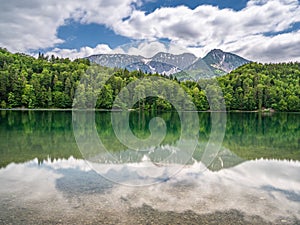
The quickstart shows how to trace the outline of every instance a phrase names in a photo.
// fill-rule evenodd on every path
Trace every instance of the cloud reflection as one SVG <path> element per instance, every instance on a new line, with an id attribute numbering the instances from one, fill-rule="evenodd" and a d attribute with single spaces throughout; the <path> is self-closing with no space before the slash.
<path id="1" fill-rule="evenodd" d="M 136 207 L 140 207 L 146 204 L 159 211 L 168 211 L 183 212 L 187 210 L 191 210 L 199 214 L 235 209 L 249 215 L 257 215 L 269 221 L 273 221 L 287 217 L 300 219 L 300 162 L 290 161 L 267 160 L 263 159 L 245 162 L 233 167 L 217 171 L 201 170 L 201 163 L 195 163 L 185 167 L 175 176 L 159 184 L 143 187 L 131 187 L 114 184 L 106 180 L 93 171 L 89 169 L 84 161 L 70 157 L 69 159 L 52 161 L 47 159 L 41 166 L 36 160 L 21 164 L 11 164 L 0 170 L 0 202 L 7 201 L 14 207 L 18 203 L 26 204 L 26 207 L 37 207 L 41 210 L 47 209 L 49 214 L 54 212 L 53 208 L 57 207 L 64 211 L 66 207 L 73 208 L 80 207 L 84 210 L 105 204 L 106 210 L 112 210 L 116 207 L 125 210 Z M 125 179 L 134 179 L 136 174 L 131 173 L 129 165 L 115 165 L 113 172 L 117 173 Z M 105 173 L 112 173 L 111 169 Z"/>

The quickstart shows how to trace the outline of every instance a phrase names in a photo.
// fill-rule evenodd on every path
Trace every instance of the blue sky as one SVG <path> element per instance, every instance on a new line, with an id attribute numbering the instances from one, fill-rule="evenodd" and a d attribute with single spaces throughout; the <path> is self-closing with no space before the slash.
<path id="1" fill-rule="evenodd" d="M 58 32 L 58 37 L 67 41 L 57 46 L 60 48 L 78 48 L 86 46 L 95 47 L 100 43 L 104 43 L 109 45 L 110 47 L 115 48 L 120 45 L 123 45 L 130 42 L 130 38 L 125 37 L 117 34 L 112 30 L 108 28 L 104 25 L 94 23 L 92 24 L 86 24 L 84 25 L 72 20 L 68 21 L 66 25 L 59 27 Z M 206 4 L 216 6 L 220 8 L 230 8 L 236 10 L 240 10 L 245 7 L 248 1 L 244 0 L 236 1 L 238 0 L 226 0 L 222 1 L 218 0 L 192 1 L 181 0 L 153 1 L 155 0 L 146 2 L 136 9 L 144 11 L 148 14 L 154 11 L 158 8 L 165 7 L 174 7 L 184 5 L 192 9 L 196 8 L 197 6 Z"/>
<path id="2" fill-rule="evenodd" d="M 87 24 L 83 25 L 78 22 L 74 21 L 70 21 L 67 25 L 61 26 L 58 30 L 58 37 L 66 41 L 63 43 L 58 45 L 59 48 L 74 48 L 78 49 L 85 46 L 95 47 L 100 43 L 104 43 L 109 45 L 110 47 L 114 48 L 120 45 L 123 45 L 130 42 L 131 39 L 117 34 L 112 30 L 104 25 L 96 24 L 95 23 L 91 24 Z"/>
<path id="3" fill-rule="evenodd" d="M 1 3 L 0 16 L 0 29 L 5 32 L 0 32 L 0 46 L 14 52 L 22 52 L 34 54 L 40 51 L 50 54 L 54 54 L 63 57 L 75 58 L 87 56 L 91 54 L 110 53 L 119 53 L 138 54 L 149 56 L 157 51 L 168 51 L 175 54 L 185 51 L 189 51 L 200 57 L 204 56 L 210 49 L 217 48 L 238 54 L 251 60 L 265 62 L 300 61 L 300 6 L 298 0 L 206 0 L 196 1 L 174 0 L 88 0 L 83 3 L 79 0 L 67 0 L 63 2 L 55 0 L 44 1 L 34 0 L 23 1 L 19 0 L 12 0 Z M 167 48 L 158 41 L 167 40 L 171 47 Z M 180 50 L 176 47 L 180 46 Z"/>
<path id="4" fill-rule="evenodd" d="M 142 10 L 148 12 L 153 12 L 156 8 L 165 7 L 175 7 L 180 5 L 184 5 L 189 7 L 189 8 L 193 9 L 199 6 L 200 5 L 204 5 L 204 4 L 216 6 L 222 9 L 223 8 L 231 8 L 235 10 L 240 10 L 245 7 L 248 1 L 246 0 L 201 0 L 196 1 L 176 0 L 156 1 L 152 0 L 154 1 L 149 1 L 144 4 L 139 8 Z"/>

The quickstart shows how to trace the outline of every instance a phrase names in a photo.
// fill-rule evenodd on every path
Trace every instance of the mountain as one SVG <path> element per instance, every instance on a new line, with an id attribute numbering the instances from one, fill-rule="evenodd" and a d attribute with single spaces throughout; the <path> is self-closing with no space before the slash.
<path id="1" fill-rule="evenodd" d="M 194 55 L 190 53 L 185 53 L 177 55 L 163 52 L 160 52 L 150 58 L 146 58 L 141 56 L 137 56 L 124 54 L 104 54 L 94 55 L 87 57 L 90 61 L 106 67 L 112 67 L 125 68 L 131 71 L 136 70 L 140 70 L 146 73 L 156 73 L 163 74 L 168 76 L 172 74 L 180 80 L 197 80 L 203 78 L 209 78 L 224 75 L 230 72 L 240 66 L 249 62 L 249 61 L 237 55 L 223 51 L 219 49 L 214 49 L 207 54 L 204 58 L 198 58 Z"/>
<path id="2" fill-rule="evenodd" d="M 208 64 L 201 58 L 198 58 L 194 63 L 186 68 L 186 70 L 181 72 L 181 76 L 175 74 L 176 78 L 177 76 L 179 80 L 198 80 L 202 78 L 208 78 L 215 77 L 216 75 L 216 71 L 212 70 Z"/>
<path id="3" fill-rule="evenodd" d="M 179 55 L 175 55 L 168 53 L 159 52 L 154 56 L 153 56 L 151 60 L 153 61 L 160 62 L 175 66 L 182 70 L 186 69 L 189 66 L 198 58 L 196 56 L 190 53 L 184 53 Z"/>
<path id="4" fill-rule="evenodd" d="M 211 51 L 203 58 L 203 61 L 213 70 L 218 70 L 223 71 L 226 73 L 228 73 L 237 68 L 245 64 L 250 62 L 250 61 L 232 53 L 224 52 L 219 49 L 215 49 Z"/>
<path id="5" fill-rule="evenodd" d="M 141 56 L 136 56 L 124 54 L 97 54 L 99 55 L 94 55 L 87 57 L 90 61 L 100 65 L 102 66 L 114 68 L 115 67 L 120 68 L 124 68 L 129 65 L 134 63 L 143 62 L 142 59 L 144 58 Z"/>
<path id="6" fill-rule="evenodd" d="M 181 71 L 177 66 L 161 62 L 154 61 L 150 60 L 152 61 L 144 62 L 139 62 L 128 65 L 125 68 L 129 70 L 130 71 L 136 70 L 140 70 L 144 72 L 145 73 L 150 73 L 155 74 L 153 73 L 163 74 L 169 76 L 169 75 L 177 73 Z"/>
<path id="7" fill-rule="evenodd" d="M 186 53 L 178 55 L 167 53 L 159 52 L 151 58 L 147 58 L 140 56 L 136 56 L 124 54 L 104 54 L 94 55 L 87 57 L 90 61 L 106 67 L 112 67 L 125 68 L 130 71 L 137 70 L 141 70 L 146 73 L 155 73 L 164 74 L 168 76 L 179 72 L 185 69 L 193 63 L 197 58 L 196 56 L 190 53 Z"/>
<path id="8" fill-rule="evenodd" d="M 207 54 L 204 58 L 199 58 L 192 64 L 185 69 L 185 70 L 173 75 L 180 80 L 197 80 L 205 78 L 209 78 L 216 77 L 228 74 L 233 70 L 241 66 L 250 62 L 250 61 L 232 53 L 224 52 L 219 49 L 214 49 Z"/>

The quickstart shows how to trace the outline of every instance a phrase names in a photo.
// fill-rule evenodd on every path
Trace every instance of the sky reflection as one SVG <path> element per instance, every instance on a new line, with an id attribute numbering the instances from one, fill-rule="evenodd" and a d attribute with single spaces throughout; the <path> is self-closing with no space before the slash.
<path id="1" fill-rule="evenodd" d="M 183 212 L 187 210 L 191 210 L 198 214 L 235 209 L 250 215 L 257 215 L 268 221 L 273 221 L 287 217 L 300 219 L 300 162 L 293 161 L 266 160 L 262 159 L 244 162 L 234 167 L 217 171 L 199 170 L 201 163 L 196 163 L 185 167 L 175 176 L 159 184 L 141 187 L 131 187 L 110 182 L 89 168 L 84 160 L 78 160 L 72 157 L 68 159 L 52 160 L 46 160 L 40 165 L 37 159 L 21 164 L 12 163 L 0 170 L 0 202 L 15 208 L 19 204 L 25 204 L 27 208 L 31 208 L 50 215 L 59 210 L 71 210 L 80 209 L 84 211 L 91 208 L 99 209 L 105 206 L 105 210 L 112 210 L 116 208 L 123 211 L 133 207 L 141 207 L 144 203 L 160 211 L 168 211 Z M 106 173 L 117 172 L 125 179 L 136 179 L 136 170 L 132 171 L 128 165 L 107 165 Z M 146 180 L 150 178 L 140 176 L 138 178 Z"/>

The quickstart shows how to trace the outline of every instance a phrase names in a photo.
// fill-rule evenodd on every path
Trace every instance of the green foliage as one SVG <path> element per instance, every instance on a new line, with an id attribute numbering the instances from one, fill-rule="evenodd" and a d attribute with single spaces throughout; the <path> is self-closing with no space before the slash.
<path id="1" fill-rule="evenodd" d="M 212 110 L 226 110 L 221 106 L 224 100 L 228 110 L 245 110 L 250 111 L 271 108 L 278 111 L 300 111 L 300 90 L 299 86 L 300 70 L 300 63 L 265 64 L 249 63 L 224 76 L 213 79 L 202 79 L 197 82 L 191 81 L 180 81 L 172 76 L 157 80 L 151 79 L 161 75 L 155 74 L 145 74 L 140 71 L 129 71 L 125 69 L 114 69 L 91 65 L 87 59 L 77 59 L 73 61 L 66 59 L 60 59 L 53 56 L 49 57 L 39 54 L 38 59 L 22 54 L 11 54 L 6 50 L 0 48 L 0 98 L 1 108 L 71 108 L 75 106 L 81 108 L 111 109 L 113 107 L 122 109 L 128 107 L 146 110 L 174 110 L 174 104 L 186 109 L 190 108 L 186 100 L 191 100 L 199 111 Z M 133 99 L 138 101 L 132 106 L 126 106 L 121 101 L 114 102 L 120 91 L 127 100 Z M 152 90 L 160 90 L 160 93 L 154 93 L 157 97 L 147 97 Z M 181 87 L 180 92 L 173 88 L 175 84 Z M 124 87 L 129 85 L 133 86 L 129 89 Z M 134 82 L 143 79 L 142 83 Z M 216 85 L 218 80 L 220 88 Z M 188 94 L 187 98 L 184 92 Z"/>
<path id="2" fill-rule="evenodd" d="M 227 108 L 231 110 L 262 110 L 265 108 L 272 108 L 277 111 L 300 111 L 300 88 L 299 84 L 300 80 L 300 63 L 290 63 L 268 64 L 251 63 L 240 67 L 229 74 L 225 76 L 217 78 L 224 93 Z"/>
<path id="3" fill-rule="evenodd" d="M 11 54 L 6 50 L 0 48 L 0 96 L 1 108 L 66 108 L 72 108 L 72 100 L 76 86 L 76 81 L 80 78 L 80 74 L 84 73 L 89 65 L 89 61 L 84 59 L 79 59 L 72 62 L 67 59 L 59 59 L 52 56 L 50 60 L 42 54 L 39 54 L 38 59 L 22 54 Z"/>

